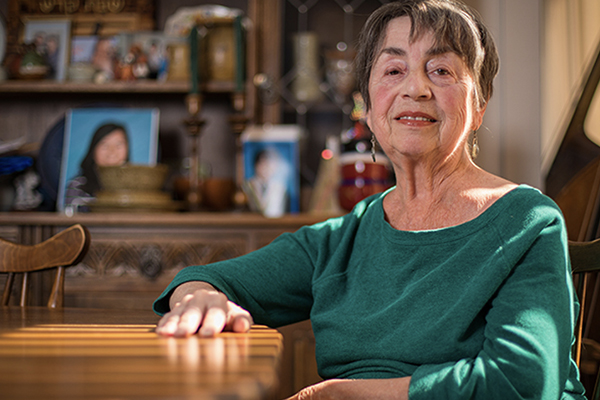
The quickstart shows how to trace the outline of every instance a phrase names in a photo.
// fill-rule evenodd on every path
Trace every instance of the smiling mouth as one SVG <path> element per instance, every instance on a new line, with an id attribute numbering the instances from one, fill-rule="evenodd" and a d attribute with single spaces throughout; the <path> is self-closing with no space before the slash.
<path id="1" fill-rule="evenodd" d="M 434 122 L 438 121 L 432 118 L 423 117 L 405 116 L 394 118 L 397 120 L 419 121 L 426 122 Z"/>

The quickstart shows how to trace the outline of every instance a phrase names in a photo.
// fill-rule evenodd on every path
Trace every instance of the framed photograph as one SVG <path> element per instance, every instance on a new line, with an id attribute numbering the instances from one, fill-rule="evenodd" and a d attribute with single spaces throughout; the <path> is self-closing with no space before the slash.
<path id="1" fill-rule="evenodd" d="M 71 64 L 80 63 L 91 64 L 98 40 L 98 36 L 92 35 L 87 35 L 85 36 L 73 36 L 71 42 L 71 53 L 70 62 Z"/>
<path id="2" fill-rule="evenodd" d="M 69 60 L 69 55 L 71 20 L 52 20 L 26 20 L 24 23 L 24 34 L 23 41 L 30 43 L 35 43 L 38 52 L 44 56 L 49 68 L 47 78 L 59 81 L 65 81 L 67 67 Z"/>
<path id="3" fill-rule="evenodd" d="M 114 78 L 115 74 L 114 67 L 114 61 L 119 58 L 118 51 L 118 46 L 119 40 L 117 36 L 98 36 L 91 55 L 91 63 L 98 71 L 102 71 L 106 76 L 106 79 L 110 80 Z"/>
<path id="4" fill-rule="evenodd" d="M 88 205 L 94 200 L 96 191 L 100 189 L 95 167 L 101 165 L 122 165 L 126 163 L 148 165 L 155 165 L 157 161 L 158 143 L 159 110 L 154 108 L 83 108 L 68 110 L 66 117 L 61 170 L 57 203 L 57 211 L 65 211 L 66 206 L 75 211 L 88 211 Z"/>
<path id="5" fill-rule="evenodd" d="M 279 217 L 286 213 L 298 213 L 300 209 L 299 141 L 301 137 L 301 128 L 296 125 L 273 125 L 268 127 L 254 126 L 247 129 L 242 135 L 242 139 L 244 166 L 244 180 L 243 187 L 249 201 L 250 208 L 268 217 Z"/>
<path id="6" fill-rule="evenodd" d="M 69 75 L 69 80 L 81 80 L 86 81 L 93 80 L 97 83 L 114 79 L 115 73 L 114 68 L 117 57 L 118 45 L 118 36 L 77 35 L 72 37 L 71 44 L 71 49 Z M 103 74 L 99 78 L 98 74 Z"/>

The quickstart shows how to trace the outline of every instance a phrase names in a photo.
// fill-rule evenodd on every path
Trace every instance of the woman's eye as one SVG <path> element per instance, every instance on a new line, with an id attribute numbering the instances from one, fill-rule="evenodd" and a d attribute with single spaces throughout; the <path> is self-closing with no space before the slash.
<path id="1" fill-rule="evenodd" d="M 433 71 L 436 75 L 441 75 L 441 76 L 450 74 L 449 73 L 449 71 L 443 68 L 438 68 Z"/>

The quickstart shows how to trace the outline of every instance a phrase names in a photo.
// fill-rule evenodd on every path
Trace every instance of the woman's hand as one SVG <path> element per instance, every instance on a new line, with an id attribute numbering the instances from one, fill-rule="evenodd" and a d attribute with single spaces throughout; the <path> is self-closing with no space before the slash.
<path id="1" fill-rule="evenodd" d="M 327 380 L 306 388 L 285 400 L 351 400 L 355 399 L 388 400 L 408 400 L 408 391 L 411 377 L 402 377 L 404 378 L 382 379 L 346 380 L 338 379 Z"/>
<path id="2" fill-rule="evenodd" d="M 164 315 L 158 323 L 156 329 L 157 334 L 165 336 L 186 337 L 197 333 L 201 336 L 208 337 L 213 336 L 225 330 L 236 332 L 247 332 L 253 323 L 252 317 L 248 312 L 229 300 L 224 294 L 218 291 L 210 284 L 203 282 L 187 282 L 177 287 L 170 298 L 171 311 Z"/>

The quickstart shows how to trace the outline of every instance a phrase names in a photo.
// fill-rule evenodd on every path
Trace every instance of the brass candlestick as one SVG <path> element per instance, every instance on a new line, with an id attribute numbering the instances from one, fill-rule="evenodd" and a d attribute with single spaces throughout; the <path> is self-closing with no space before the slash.
<path id="1" fill-rule="evenodd" d="M 234 92 L 232 96 L 232 102 L 235 113 L 230 117 L 230 121 L 233 131 L 236 136 L 236 172 L 235 174 L 236 190 L 234 194 L 233 200 L 235 207 L 239 210 L 245 208 L 248 202 L 247 197 L 243 189 L 244 174 L 243 157 L 243 152 L 241 135 L 245 128 L 249 119 L 245 114 L 245 92 Z"/>
<path id="2" fill-rule="evenodd" d="M 187 208 L 190 211 L 196 211 L 200 209 L 202 198 L 199 172 L 200 160 L 200 144 L 201 128 L 204 124 L 204 120 L 198 117 L 202 104 L 202 94 L 194 93 L 186 96 L 186 105 L 189 116 L 184 121 L 190 141 L 190 166 L 188 180 L 188 191 L 186 196 Z"/>

